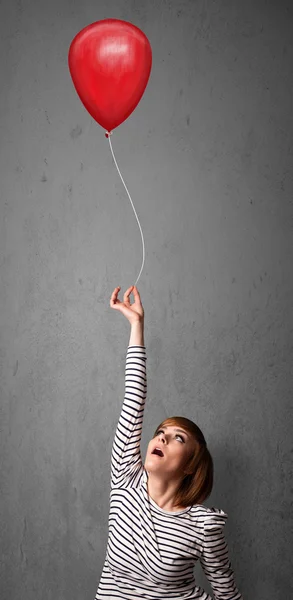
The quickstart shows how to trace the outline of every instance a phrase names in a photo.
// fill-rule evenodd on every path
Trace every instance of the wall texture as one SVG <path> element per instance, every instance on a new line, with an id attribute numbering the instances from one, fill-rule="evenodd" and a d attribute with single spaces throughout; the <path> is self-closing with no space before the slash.
<path id="1" fill-rule="evenodd" d="M 128 20 L 144 30 L 153 48 L 153 69 L 147 90 L 134 114 L 114 132 L 112 143 L 142 225 L 146 248 L 146 261 L 138 286 L 144 304 L 148 361 L 148 392 L 142 450 L 162 417 L 180 414 L 195 420 L 204 431 L 215 462 L 215 487 L 207 505 L 224 509 L 229 515 L 226 532 L 237 583 L 246 600 L 289 599 L 292 595 L 292 362 L 293 300 L 292 63 L 293 15 L 290 3 L 280 0 L 124 0 L 120 1 L 68 0 L 13 0 L 1 3 L 0 34 L 1 87 L 0 98 L 0 260 L 1 506 L 1 600 L 93 600 L 106 552 L 111 445 L 124 395 L 124 368 L 130 324 L 109 306 L 110 295 L 117 284 L 124 290 L 135 281 L 142 263 L 141 239 L 135 216 L 116 171 L 104 133 L 84 109 L 74 89 L 67 66 L 67 52 L 74 35 L 89 23 L 109 17 Z M 200 573 L 199 582 L 209 589 Z"/>

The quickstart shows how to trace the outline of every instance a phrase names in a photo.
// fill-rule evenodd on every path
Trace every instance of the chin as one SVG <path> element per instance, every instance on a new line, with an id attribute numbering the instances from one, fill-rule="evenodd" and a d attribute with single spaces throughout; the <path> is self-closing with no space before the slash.
<path id="1" fill-rule="evenodd" d="M 157 470 L 158 464 L 157 465 L 150 459 L 145 461 L 144 468 L 148 471 L 153 471 Z"/>

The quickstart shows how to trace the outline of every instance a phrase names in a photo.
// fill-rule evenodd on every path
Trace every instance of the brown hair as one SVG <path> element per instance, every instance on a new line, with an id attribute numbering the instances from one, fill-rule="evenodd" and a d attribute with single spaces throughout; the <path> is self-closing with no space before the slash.
<path id="1" fill-rule="evenodd" d="M 166 419 L 157 427 L 153 437 L 156 437 L 158 431 L 167 426 L 180 426 L 188 433 L 190 433 L 193 438 L 197 442 L 195 450 L 185 465 L 183 473 L 184 477 L 175 495 L 175 506 L 186 507 L 196 504 L 201 504 L 211 493 L 213 485 L 213 459 L 207 447 L 205 438 L 199 427 L 192 421 L 184 417 L 175 416 Z"/>

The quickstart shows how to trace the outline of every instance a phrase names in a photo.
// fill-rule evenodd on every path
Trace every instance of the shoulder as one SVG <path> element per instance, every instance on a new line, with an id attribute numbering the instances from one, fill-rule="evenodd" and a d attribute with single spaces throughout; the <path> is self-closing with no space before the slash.
<path id="1" fill-rule="evenodd" d="M 227 513 L 220 509 L 214 507 L 210 508 L 203 505 L 193 505 L 191 508 L 191 513 L 193 517 L 203 528 L 208 530 L 215 529 L 221 529 L 224 527 L 228 517 Z"/>

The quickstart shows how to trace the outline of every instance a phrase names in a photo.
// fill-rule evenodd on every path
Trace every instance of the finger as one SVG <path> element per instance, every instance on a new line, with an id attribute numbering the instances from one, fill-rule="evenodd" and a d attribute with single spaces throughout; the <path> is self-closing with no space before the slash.
<path id="1" fill-rule="evenodd" d="M 135 301 L 141 302 L 140 295 L 140 294 L 136 286 L 133 286 L 133 294 L 135 298 Z"/>
<path id="2" fill-rule="evenodd" d="M 133 286 L 130 286 L 126 291 L 124 295 L 124 301 L 129 301 L 129 297 L 133 288 Z"/>
<path id="3" fill-rule="evenodd" d="M 120 300 L 117 300 L 118 295 L 120 288 L 121 290 L 120 286 L 119 286 L 115 288 L 111 296 L 110 301 L 110 305 L 112 306 L 116 302 L 120 303 Z"/>
<path id="4" fill-rule="evenodd" d="M 115 301 L 111 300 L 110 301 L 110 305 L 111 307 L 116 309 L 117 308 L 121 309 L 120 308 L 120 305 L 122 305 L 121 301 L 119 299 Z"/>
<path id="5" fill-rule="evenodd" d="M 119 286 L 115 288 L 112 294 L 112 297 L 117 297 L 117 295 L 118 295 L 121 288 L 119 287 L 121 286 Z"/>
<path id="6" fill-rule="evenodd" d="M 118 287 L 115 287 L 112 293 L 112 296 L 116 293 L 120 291 L 121 287 L 120 289 L 120 286 L 116 286 Z"/>

